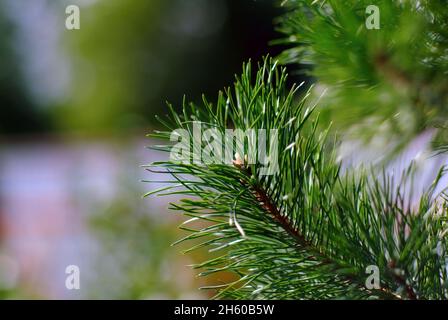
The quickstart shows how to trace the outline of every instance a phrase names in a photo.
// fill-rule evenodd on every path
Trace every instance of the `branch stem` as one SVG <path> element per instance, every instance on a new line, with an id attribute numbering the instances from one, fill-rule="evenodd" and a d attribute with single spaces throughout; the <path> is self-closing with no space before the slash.
<path id="1" fill-rule="evenodd" d="M 293 224 L 288 217 L 282 215 L 279 209 L 273 202 L 265 190 L 258 183 L 252 184 L 241 179 L 243 186 L 248 187 L 259 202 L 263 209 L 267 211 L 274 220 L 289 234 L 296 240 L 301 247 L 308 250 L 314 254 L 309 257 L 313 260 L 318 260 L 325 264 L 336 264 L 310 242 L 306 238 Z M 417 299 L 414 291 L 406 282 L 402 277 L 395 277 L 396 282 L 400 285 L 405 286 L 408 298 L 412 300 Z M 393 292 L 390 288 L 384 287 L 377 289 L 384 295 L 393 300 L 400 300 L 403 298 Z M 243 165 L 236 165 L 240 170 L 248 179 L 250 182 L 251 170 Z M 357 286 L 363 290 L 369 290 L 362 285 L 353 277 L 345 276 L 346 281 L 357 283 Z"/>

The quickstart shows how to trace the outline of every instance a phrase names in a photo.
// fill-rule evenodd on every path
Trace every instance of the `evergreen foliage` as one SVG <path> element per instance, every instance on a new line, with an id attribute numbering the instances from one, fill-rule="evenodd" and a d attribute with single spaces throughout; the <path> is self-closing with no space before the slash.
<path id="1" fill-rule="evenodd" d="M 298 63 L 309 66 L 309 71 L 327 91 L 322 105 L 323 117 L 328 121 L 332 121 L 338 130 L 354 125 L 357 125 L 356 135 L 369 139 L 380 134 L 398 139 L 398 147 L 403 146 L 419 133 L 429 128 L 446 127 L 446 115 L 448 99 L 448 11 L 446 1 L 440 0 L 411 0 L 407 1 L 387 0 L 352 0 L 348 1 L 328 0 L 323 1 L 301 0 L 284 1 L 289 13 L 281 17 L 279 30 L 287 36 L 279 42 L 291 46 L 279 58 L 284 63 Z M 379 10 L 380 30 L 370 30 L 366 28 L 365 23 L 367 17 L 366 8 L 370 5 L 376 5 Z M 435 140 L 436 146 L 440 147 L 447 144 L 446 130 L 441 130 Z"/>
<path id="2" fill-rule="evenodd" d="M 180 226 L 189 233 L 180 242 L 195 241 L 188 251 L 206 247 L 210 252 L 210 259 L 194 266 L 204 276 L 221 272 L 230 272 L 236 275 L 236 281 L 209 287 L 217 291 L 216 298 L 264 299 L 448 299 L 447 272 L 447 216 L 446 195 L 435 191 L 445 170 L 442 166 L 433 184 L 414 201 L 412 166 L 398 179 L 377 168 L 356 169 L 342 168 L 337 158 L 337 140 L 330 134 L 327 118 L 334 119 L 336 130 L 342 130 L 346 124 L 358 124 L 364 120 L 387 121 L 393 129 L 399 118 L 408 112 L 422 125 L 401 126 L 409 135 L 400 134 L 401 144 L 417 132 L 435 125 L 446 107 L 447 37 L 445 25 L 448 12 L 442 1 L 378 1 L 382 16 L 381 30 L 371 31 L 364 30 L 365 9 L 369 1 L 316 1 L 296 0 L 283 3 L 291 9 L 283 19 L 281 30 L 289 36 L 285 40 L 294 46 L 276 59 L 266 59 L 259 65 L 255 77 L 250 63 L 244 65 L 242 75 L 236 78 L 234 86 L 219 94 L 216 103 L 212 104 L 204 98 L 203 107 L 185 103 L 181 114 L 172 111 L 167 119 L 161 119 L 167 130 L 155 133 L 152 137 L 169 139 L 174 129 L 184 128 L 194 143 L 193 123 L 199 120 L 206 128 L 215 128 L 224 133 L 227 128 L 252 129 L 278 129 L 278 156 L 279 170 L 273 175 L 263 175 L 259 164 L 248 163 L 244 156 L 235 155 L 233 165 L 192 163 L 188 161 L 169 161 L 157 162 L 147 166 L 150 171 L 164 172 L 175 179 L 166 179 L 167 186 L 147 194 L 187 196 L 170 207 L 190 218 Z M 286 63 L 307 63 L 312 65 L 310 71 L 320 85 L 328 87 L 329 95 L 319 102 L 315 102 L 313 86 L 301 97 L 298 93 L 298 85 L 288 89 L 286 69 L 277 62 Z M 375 288 L 366 284 L 368 266 L 377 266 L 380 277 L 380 286 Z M 163 144 L 154 149 L 170 152 L 172 146 Z M 340 121 L 336 109 L 351 116 Z"/>

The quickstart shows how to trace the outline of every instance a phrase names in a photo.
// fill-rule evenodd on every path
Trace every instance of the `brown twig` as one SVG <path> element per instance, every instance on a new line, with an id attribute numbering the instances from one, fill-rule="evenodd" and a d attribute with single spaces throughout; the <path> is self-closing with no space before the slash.
<path id="1" fill-rule="evenodd" d="M 393 269 L 397 268 L 396 267 L 395 261 L 391 260 L 388 264 L 389 269 L 395 280 L 399 285 L 404 287 L 406 291 L 408 299 L 413 300 L 417 300 L 417 296 L 414 290 L 407 282 L 405 278 L 397 274 L 396 273 Z"/>
<path id="2" fill-rule="evenodd" d="M 309 250 L 312 254 L 309 258 L 315 261 L 320 260 L 324 264 L 335 264 L 332 260 L 328 259 L 325 255 L 301 234 L 301 233 L 286 216 L 282 215 L 279 209 L 273 202 L 264 189 L 259 184 L 251 184 L 244 180 L 240 180 L 244 187 L 248 187 L 260 204 L 263 209 L 267 211 L 270 215 L 280 226 L 298 242 L 301 247 Z M 242 171 L 249 181 L 252 174 L 250 168 L 241 163 L 234 161 L 234 165 Z M 387 288 L 380 288 L 379 290 L 385 295 L 394 300 L 401 299 L 401 297 L 397 295 Z M 347 281 L 356 283 L 357 281 L 352 277 L 346 275 L 344 278 Z M 368 290 L 362 285 L 358 284 L 358 287 L 363 290 Z"/>

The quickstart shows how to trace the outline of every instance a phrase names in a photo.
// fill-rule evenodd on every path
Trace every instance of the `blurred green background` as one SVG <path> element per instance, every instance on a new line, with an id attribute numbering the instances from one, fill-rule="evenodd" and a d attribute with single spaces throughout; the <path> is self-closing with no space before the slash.
<path id="1" fill-rule="evenodd" d="M 242 63 L 250 58 L 256 61 L 268 53 L 275 56 L 281 49 L 267 44 L 280 36 L 274 32 L 273 20 L 280 12 L 274 1 L 232 0 L 20 0 L 0 0 L 0 298 L 114 298 L 147 299 L 170 298 L 207 298 L 210 294 L 196 289 L 203 284 L 187 266 L 200 257 L 200 253 L 189 257 L 179 254 L 180 248 L 169 245 L 183 234 L 176 229 L 180 219 L 167 211 L 166 199 L 141 199 L 144 190 L 155 187 L 138 182 L 147 175 L 139 166 L 165 156 L 143 148 L 154 143 L 143 137 L 157 126 L 154 115 L 165 113 L 167 100 L 179 107 L 185 93 L 188 100 L 198 101 L 203 93 L 213 98 L 218 90 L 231 84 Z M 66 30 L 65 25 L 65 7 L 72 4 L 79 5 L 81 12 L 81 30 Z M 78 265 L 81 272 L 81 290 L 69 290 L 65 287 L 66 265 Z"/>

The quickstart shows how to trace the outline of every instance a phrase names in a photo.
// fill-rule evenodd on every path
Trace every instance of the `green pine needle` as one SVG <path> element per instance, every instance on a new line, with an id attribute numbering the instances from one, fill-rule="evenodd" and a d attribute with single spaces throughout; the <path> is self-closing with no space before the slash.
<path id="1" fill-rule="evenodd" d="M 205 100 L 202 108 L 185 103 L 182 114 L 172 113 L 164 122 L 167 126 L 167 132 L 157 132 L 155 136 L 169 139 L 174 127 L 187 130 L 193 142 L 193 121 L 201 121 L 205 128 L 215 128 L 224 133 L 227 128 L 252 129 L 278 129 L 278 158 L 279 170 L 273 175 L 260 175 L 262 165 L 235 161 L 233 165 L 182 163 L 178 161 L 163 161 L 149 165 L 149 170 L 162 170 L 174 178 L 166 187 L 147 193 L 185 195 L 183 199 L 171 205 L 171 209 L 181 212 L 190 219 L 180 226 L 189 233 L 181 242 L 194 240 L 193 247 L 187 251 L 208 248 L 211 258 L 195 266 L 202 276 L 224 272 L 231 272 L 237 277 L 233 283 L 211 285 L 208 288 L 216 291 L 216 298 L 260 299 L 448 299 L 447 276 L 446 206 L 441 195 L 434 194 L 435 187 L 443 173 L 442 169 L 432 188 L 421 197 L 418 206 L 412 206 L 406 193 L 406 178 L 397 184 L 385 174 L 379 179 L 374 171 L 348 169 L 343 174 L 334 156 L 334 148 L 327 138 L 327 134 L 318 128 L 318 114 L 310 106 L 309 98 L 298 99 L 295 87 L 288 91 L 286 84 L 287 74 L 273 59 L 265 59 L 253 78 L 251 63 L 244 64 L 242 77 L 237 78 L 233 88 L 220 93 L 215 105 Z M 366 268 L 372 265 L 379 267 L 381 285 L 380 289 L 368 289 L 365 284 L 367 277 Z M 172 146 L 168 144 L 156 148 L 169 152 Z"/>

